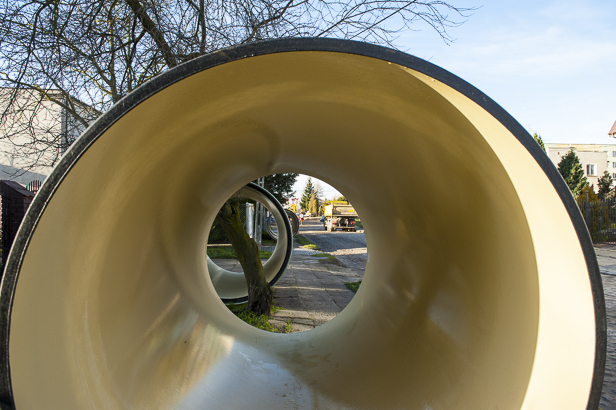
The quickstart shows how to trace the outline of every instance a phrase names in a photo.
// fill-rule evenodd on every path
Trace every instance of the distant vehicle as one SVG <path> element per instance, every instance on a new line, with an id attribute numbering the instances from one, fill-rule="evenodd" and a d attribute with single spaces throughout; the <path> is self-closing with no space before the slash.
<path id="1" fill-rule="evenodd" d="M 356 231 L 355 220 L 358 216 L 354 208 L 351 204 L 329 204 L 324 207 L 324 215 L 322 220 L 325 230 L 333 232 L 338 229 L 354 232 Z"/>

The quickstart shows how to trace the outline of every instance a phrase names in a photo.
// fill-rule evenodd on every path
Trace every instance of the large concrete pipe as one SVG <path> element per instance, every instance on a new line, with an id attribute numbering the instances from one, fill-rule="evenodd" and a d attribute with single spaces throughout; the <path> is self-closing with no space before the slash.
<path id="1" fill-rule="evenodd" d="M 381 47 L 347 41 L 306 39 L 273 41 L 229 49 L 190 61 L 156 78 L 119 102 L 76 141 L 35 198 L 12 250 L 2 284 L 2 395 L 6 408 L 29 409 L 275 409 L 296 408 L 329 409 L 597 409 L 601 389 L 606 333 L 602 286 L 591 242 L 571 195 L 552 164 L 523 128 L 493 101 L 457 77 L 425 61 Z M 333 320 L 313 330 L 290 335 L 265 333 L 238 320 L 221 302 L 208 275 L 205 250 L 208 229 L 222 203 L 244 184 L 266 174 L 298 171 L 322 179 L 344 193 L 362 216 L 369 252 L 363 285 L 351 303 Z"/>
<path id="2" fill-rule="evenodd" d="M 295 237 L 299 231 L 299 219 L 293 211 L 289 209 L 285 209 L 286 214 L 289 222 L 291 226 L 293 237 Z M 277 233 L 278 228 L 276 224 L 272 223 L 271 219 L 268 219 L 266 226 L 268 233 L 273 240 L 278 240 L 278 231 Z"/>
<path id="3" fill-rule="evenodd" d="M 293 238 L 292 229 L 285 210 L 271 193 L 254 183 L 249 183 L 231 196 L 234 197 L 245 198 L 260 202 L 269 211 L 276 222 L 278 229 L 276 246 L 272 254 L 262 266 L 269 285 L 274 286 L 286 269 L 291 257 L 293 246 Z M 213 287 L 224 303 L 242 303 L 248 299 L 248 289 L 243 272 L 235 272 L 224 269 L 207 257 L 207 268 Z"/>

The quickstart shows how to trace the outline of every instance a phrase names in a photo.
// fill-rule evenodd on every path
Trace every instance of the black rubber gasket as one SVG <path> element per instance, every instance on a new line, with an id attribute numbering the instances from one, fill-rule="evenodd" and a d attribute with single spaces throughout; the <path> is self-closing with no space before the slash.
<path id="1" fill-rule="evenodd" d="M 596 342 L 594 372 L 587 410 L 597 410 L 600 401 L 606 356 L 607 328 L 602 281 L 592 242 L 584 221 L 567 186 L 555 167 L 526 130 L 498 104 L 470 84 L 440 67 L 419 58 L 394 50 L 375 45 L 347 40 L 315 38 L 291 38 L 258 42 L 229 48 L 188 61 L 156 77 L 132 92 L 116 104 L 89 127 L 67 152 L 43 185 L 27 212 L 11 249 L 1 284 L 0 297 L 0 409 L 14 409 L 10 372 L 9 343 L 10 321 L 13 296 L 21 264 L 31 236 L 47 204 L 66 175 L 87 149 L 110 127 L 124 115 L 154 94 L 198 72 L 230 62 L 261 55 L 297 51 L 318 51 L 342 53 L 375 58 L 403 66 L 424 74 L 447 85 L 475 102 L 511 132 L 534 158 L 553 185 L 568 212 L 584 253 L 590 279 L 594 302 L 596 325 Z"/>

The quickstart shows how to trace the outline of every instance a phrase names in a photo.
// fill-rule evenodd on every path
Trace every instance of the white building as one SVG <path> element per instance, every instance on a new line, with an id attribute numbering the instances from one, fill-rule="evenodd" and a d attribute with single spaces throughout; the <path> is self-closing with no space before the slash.
<path id="1" fill-rule="evenodd" d="M 17 94 L 13 88 L 0 88 L 0 110 L 5 114 L 0 126 L 0 179 L 12 180 L 25 186 L 34 181 L 42 181 L 50 174 L 52 169 L 70 145 L 85 129 L 85 125 L 73 118 L 64 107 L 57 103 L 48 99 L 42 99 L 37 93 L 30 90 L 20 90 Z M 91 120 L 100 114 L 78 100 L 71 100 L 78 112 Z M 60 93 L 49 92 L 48 96 L 59 101 L 64 101 Z M 14 102 L 9 106 L 10 99 Z"/>
<path id="2" fill-rule="evenodd" d="M 566 154 L 573 148 L 581 163 L 590 185 L 594 185 L 595 191 L 598 191 L 598 179 L 607 171 L 616 180 L 616 144 L 577 144 L 555 143 L 544 143 L 549 158 L 556 166 Z"/>

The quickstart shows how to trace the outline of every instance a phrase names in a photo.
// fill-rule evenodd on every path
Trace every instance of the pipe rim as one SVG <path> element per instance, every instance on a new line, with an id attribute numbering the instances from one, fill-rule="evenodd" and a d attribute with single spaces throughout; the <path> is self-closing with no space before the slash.
<path id="1" fill-rule="evenodd" d="M 137 89 L 125 97 L 93 123 L 68 150 L 41 187 L 23 220 L 8 256 L 0 287 L 0 380 L 0 406 L 14 409 L 10 370 L 9 350 L 10 324 L 14 293 L 23 259 L 32 235 L 44 210 L 68 172 L 85 152 L 106 130 L 127 113 L 154 94 L 194 74 L 216 66 L 254 56 L 297 51 L 319 51 L 341 53 L 370 57 L 406 67 L 428 76 L 448 86 L 474 102 L 504 126 L 516 138 L 535 160 L 552 184 L 567 211 L 578 237 L 588 271 L 594 306 L 596 335 L 594 369 L 587 409 L 596 409 L 600 403 L 606 357 L 607 328 L 602 281 L 592 242 L 584 221 L 566 184 L 555 167 L 528 133 L 508 112 L 477 88 L 448 71 L 420 58 L 381 46 L 348 40 L 320 38 L 284 38 L 231 47 L 188 61 L 160 75 Z"/>
<path id="2" fill-rule="evenodd" d="M 299 224 L 297 216 L 293 212 L 292 210 L 286 209 L 285 210 L 286 214 L 292 227 L 293 236 L 295 237 L 297 235 L 299 228 Z M 268 232 L 273 238 L 277 240 L 277 234 L 273 232 L 273 231 L 270 224 L 268 222 L 267 228 Z"/>
<path id="3" fill-rule="evenodd" d="M 251 182 L 242 188 L 254 191 L 259 195 L 261 195 L 270 201 L 274 206 L 275 212 L 277 212 L 280 220 L 283 222 L 284 229 L 286 236 L 284 243 L 281 241 L 276 241 L 276 251 L 280 246 L 284 246 L 284 256 L 282 264 L 272 279 L 267 282 L 273 287 L 284 273 L 291 258 L 293 247 L 293 237 L 290 222 L 286 216 L 287 214 L 282 206 L 276 198 L 268 191 L 264 188 L 252 182 Z M 240 297 L 232 298 L 228 298 L 220 297 L 224 304 L 238 304 L 248 301 L 248 295 Z M 230 274 L 234 273 L 219 267 L 220 271 Z M 208 257 L 207 256 L 208 263 L 210 262 L 215 265 L 217 264 Z M 265 204 L 261 204 L 271 212 Z M 263 267 L 267 266 L 267 261 Z"/>

